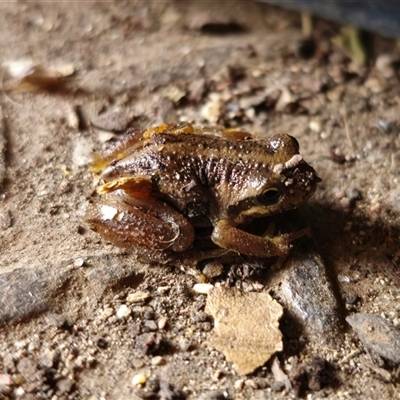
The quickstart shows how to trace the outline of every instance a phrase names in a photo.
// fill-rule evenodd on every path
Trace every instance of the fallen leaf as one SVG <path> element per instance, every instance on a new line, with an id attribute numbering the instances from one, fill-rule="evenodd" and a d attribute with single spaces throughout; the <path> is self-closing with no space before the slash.
<path id="1" fill-rule="evenodd" d="M 239 374 L 248 374 L 264 364 L 274 353 L 283 350 L 282 335 L 279 329 L 279 320 L 283 313 L 283 308 L 267 293 L 260 293 L 254 292 L 244 293 L 235 288 L 220 287 L 213 289 L 209 292 L 205 312 L 214 316 L 215 326 L 212 335 L 206 343 L 224 353 L 228 361 L 232 361 Z"/>
<path id="2" fill-rule="evenodd" d="M 289 378 L 285 372 L 283 370 L 277 357 L 275 357 L 272 363 L 271 367 L 271 371 L 274 377 L 276 382 L 281 382 L 286 386 L 284 387 L 288 390 L 292 389 L 292 386 Z"/>
<path id="3" fill-rule="evenodd" d="M 296 100 L 294 96 L 288 88 L 284 87 L 282 87 L 281 93 L 275 105 L 275 110 L 279 112 L 282 112 L 286 110 L 289 105 L 295 103 Z"/>
<path id="4" fill-rule="evenodd" d="M 30 65 L 27 63 L 14 63 L 9 66 L 8 70 L 13 77 L 18 78 L 18 82 L 10 87 L 9 91 L 26 91 L 24 92 L 41 90 L 56 91 L 60 91 L 65 90 L 68 85 L 73 78 L 72 77 L 75 71 L 73 66 L 69 64 L 68 65 L 60 66 L 56 69 L 51 70 L 46 68 L 40 64 L 34 65 Z"/>

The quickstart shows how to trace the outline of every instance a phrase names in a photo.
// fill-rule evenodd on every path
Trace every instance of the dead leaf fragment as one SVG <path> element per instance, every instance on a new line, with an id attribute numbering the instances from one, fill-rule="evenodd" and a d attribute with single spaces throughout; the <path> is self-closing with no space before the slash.
<path id="1" fill-rule="evenodd" d="M 25 92 L 42 90 L 55 91 L 60 91 L 65 90 L 73 78 L 72 77 L 75 71 L 73 65 L 63 65 L 51 70 L 46 68 L 42 64 L 30 65 L 27 63 L 18 63 L 16 62 L 9 66 L 8 70 L 11 76 L 18 78 L 18 82 L 10 87 L 9 91 L 20 91 Z"/>
<path id="2" fill-rule="evenodd" d="M 248 374 L 264 364 L 274 353 L 283 350 L 282 335 L 279 329 L 279 320 L 283 313 L 283 308 L 267 293 L 258 293 L 254 292 L 244 293 L 237 289 L 220 287 L 213 289 L 209 292 L 205 311 L 213 316 L 215 320 L 215 328 L 207 344 L 223 352 L 228 361 L 232 361 L 239 374 Z"/>

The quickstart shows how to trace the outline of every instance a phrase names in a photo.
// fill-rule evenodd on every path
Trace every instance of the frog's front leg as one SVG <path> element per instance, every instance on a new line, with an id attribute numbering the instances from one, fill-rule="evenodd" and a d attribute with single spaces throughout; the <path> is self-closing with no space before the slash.
<path id="1" fill-rule="evenodd" d="M 306 234 L 301 232 L 296 232 L 293 234 L 284 234 L 277 236 L 257 236 L 237 228 L 233 222 L 228 219 L 225 219 L 218 222 L 215 226 L 211 237 L 214 243 L 223 248 L 230 249 L 236 252 L 252 256 L 265 258 L 277 256 L 283 256 L 287 254 L 290 248 L 290 242 Z"/>
<path id="2" fill-rule="evenodd" d="M 127 195 L 122 191 L 117 191 L 102 196 L 101 202 L 90 204 L 86 211 L 85 219 L 92 229 L 97 232 L 105 239 L 120 247 L 128 249 L 139 246 L 154 250 L 170 249 L 176 252 L 184 251 L 190 247 L 194 239 L 194 229 L 187 219 L 164 203 L 156 199 L 137 199 Z"/>

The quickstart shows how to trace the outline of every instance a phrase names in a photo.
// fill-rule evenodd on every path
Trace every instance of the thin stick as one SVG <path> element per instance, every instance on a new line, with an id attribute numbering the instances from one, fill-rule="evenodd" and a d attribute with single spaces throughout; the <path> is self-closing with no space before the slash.
<path id="1" fill-rule="evenodd" d="M 6 176 L 6 150 L 7 142 L 5 134 L 5 128 L 3 112 L 1 106 L 0 107 L 0 188 L 1 188 Z"/>
<path id="2" fill-rule="evenodd" d="M 341 111 L 343 116 L 344 126 L 345 130 L 346 138 L 351 149 L 354 151 L 354 144 L 352 140 L 348 123 L 347 113 L 347 109 L 346 106 L 343 106 Z"/>

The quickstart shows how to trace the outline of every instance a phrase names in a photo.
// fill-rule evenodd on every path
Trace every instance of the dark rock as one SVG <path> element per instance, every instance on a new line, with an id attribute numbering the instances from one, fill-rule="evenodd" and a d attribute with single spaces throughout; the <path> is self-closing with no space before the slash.
<path id="1" fill-rule="evenodd" d="M 106 349 L 108 346 L 108 341 L 104 338 L 100 337 L 102 338 L 98 338 L 96 342 L 97 347 L 99 347 L 101 349 Z"/>
<path id="2" fill-rule="evenodd" d="M 29 316 L 41 313 L 49 308 L 50 299 L 52 294 L 65 283 L 69 276 L 68 268 L 63 268 L 51 266 L 41 268 L 32 266 L 15 269 L 11 271 L 0 274 L 0 324 L 14 320 L 20 320 Z"/>
<path id="3" fill-rule="evenodd" d="M 315 340 L 327 342 L 335 342 L 341 326 L 343 327 L 341 310 L 332 284 L 328 275 L 324 264 L 320 256 L 314 251 L 310 250 L 309 252 L 299 253 L 289 257 L 285 265 L 285 269 L 282 286 L 282 299 L 290 314 L 302 325 L 307 336 Z"/>
<path id="4" fill-rule="evenodd" d="M 159 334 L 152 332 L 150 333 L 145 333 L 138 336 L 136 343 L 136 348 L 144 354 L 148 355 L 149 354 L 154 354 L 158 352 L 161 348 L 162 344 L 162 336 Z"/>

